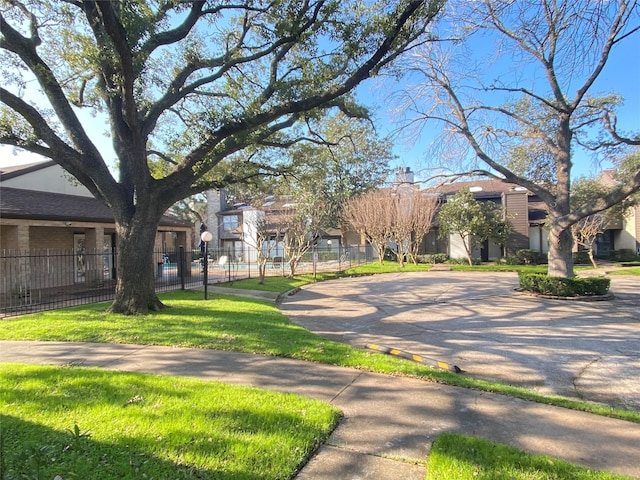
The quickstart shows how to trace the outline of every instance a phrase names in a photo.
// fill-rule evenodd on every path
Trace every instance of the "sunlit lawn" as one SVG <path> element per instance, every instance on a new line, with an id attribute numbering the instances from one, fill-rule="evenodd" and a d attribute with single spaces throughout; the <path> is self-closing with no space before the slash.
<path id="1" fill-rule="evenodd" d="M 640 275 L 640 267 L 628 267 L 622 269 L 616 270 L 612 270 L 607 272 L 608 275 L 636 275 L 636 276 Z"/>
<path id="2" fill-rule="evenodd" d="M 413 272 L 424 272 L 431 269 L 433 265 L 427 264 L 421 264 L 405 263 L 405 267 L 400 267 L 397 262 L 385 261 L 381 264 L 377 261 L 360 265 L 349 268 L 341 272 L 319 272 L 315 275 L 311 274 L 296 275 L 293 279 L 285 276 L 270 276 L 266 277 L 264 283 L 260 284 L 258 278 L 245 279 L 221 284 L 221 286 L 234 288 L 276 292 L 283 293 L 296 288 L 312 283 L 346 277 L 369 275 L 384 273 Z"/>
<path id="3" fill-rule="evenodd" d="M 501 393 L 512 396 L 640 422 L 640 412 L 613 409 L 609 407 L 568 398 L 544 396 L 521 388 L 476 379 L 369 350 L 361 349 L 323 338 L 292 322 L 270 302 L 225 295 L 210 295 L 209 300 L 204 300 L 201 291 L 177 291 L 161 295 L 161 299 L 169 307 L 162 311 L 140 316 L 128 316 L 106 313 L 106 304 L 94 304 L 6 319 L 1 322 L 0 340 L 31 340 L 137 344 L 203 348 L 280 356 L 395 375 L 407 375 L 448 384 Z"/>
<path id="4" fill-rule="evenodd" d="M 630 478 L 596 471 L 584 467 L 578 466 L 547 456 L 530 454 L 515 448 L 481 439 L 457 434 L 446 433 L 439 436 L 433 444 L 428 458 L 426 480 L 530 480 L 621 480 Z"/>
<path id="5" fill-rule="evenodd" d="M 73 367 L 31 366 L 12 364 L 0 364 L 1 475 L 3 479 L 53 480 L 57 474 L 63 479 L 102 480 L 143 479 L 290 479 L 320 443 L 325 440 L 339 419 L 339 413 L 335 408 L 321 402 L 300 397 L 213 382 Z"/>
<path id="6" fill-rule="evenodd" d="M 2 409 L 2 452 L 9 478 L 33 478 L 51 480 L 57 472 L 72 472 L 65 479 L 201 478 L 224 479 L 290 478 L 316 445 L 328 435 L 339 414 L 327 406 L 290 396 L 275 397 L 270 393 L 213 383 L 87 369 L 6 365 L 0 368 L 0 405 Z M 214 294 L 204 301 L 202 292 L 180 291 L 161 295 L 168 308 L 160 312 L 134 317 L 105 313 L 106 304 L 89 305 L 2 320 L 1 340 L 34 340 L 130 343 L 218 349 L 275 355 L 396 375 L 407 375 L 605 415 L 640 423 L 640 413 L 564 398 L 539 395 L 520 388 L 475 379 L 324 339 L 289 321 L 271 302 Z M 622 478 L 587 471 L 550 459 L 517 460 L 526 456 L 521 452 L 509 453 L 506 446 L 480 445 L 481 440 L 454 440 L 454 451 L 446 437 L 438 445 L 450 445 L 431 454 L 428 478 L 478 478 L 531 479 L 592 478 L 600 480 Z M 286 291 L 314 280 L 308 277 L 292 279 L 267 278 L 274 291 Z"/>
<path id="7" fill-rule="evenodd" d="M 405 263 L 405 267 L 400 267 L 396 261 L 385 261 L 381 264 L 376 261 L 370 263 L 359 265 L 338 273 L 327 273 L 321 272 L 316 275 L 297 275 L 292 279 L 282 276 L 267 277 L 262 285 L 257 278 L 239 280 L 234 282 L 221 284 L 222 286 L 240 289 L 248 289 L 283 293 L 315 282 L 346 277 L 387 273 L 410 272 L 426 272 L 434 267 L 429 264 L 421 264 Z M 547 265 L 505 265 L 489 263 L 480 265 L 445 265 L 453 271 L 474 272 L 514 272 L 547 273 Z M 640 267 L 628 267 L 618 270 L 607 271 L 611 275 L 640 275 Z M 589 270 L 593 268 L 589 265 L 576 265 L 576 271 Z"/>

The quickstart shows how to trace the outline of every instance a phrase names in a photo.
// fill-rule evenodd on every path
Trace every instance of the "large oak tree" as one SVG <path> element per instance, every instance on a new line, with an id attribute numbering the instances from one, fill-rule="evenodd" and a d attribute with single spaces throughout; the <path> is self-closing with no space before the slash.
<path id="1" fill-rule="evenodd" d="M 115 301 L 110 308 L 115 312 L 142 313 L 163 307 L 155 294 L 152 252 L 156 228 L 162 214 L 177 201 L 210 188 L 218 188 L 240 179 L 247 168 L 227 168 L 215 175 L 215 168 L 242 153 L 264 147 L 284 147 L 297 141 L 293 127 L 334 107 L 353 115 L 362 113 L 347 96 L 360 82 L 376 74 L 417 43 L 440 7 L 440 0 L 414 0 L 361 2 L 338 0 L 264 1 L 242 0 L 237 2 L 156 0 L 85 1 L 77 0 L 0 0 L 0 60 L 2 64 L 0 144 L 11 145 L 55 160 L 112 209 L 115 218 L 119 264 Z M 117 176 L 113 174 L 76 112 L 85 107 L 105 115 L 117 162 Z"/>
<path id="2" fill-rule="evenodd" d="M 436 142 L 443 147 L 435 158 L 455 162 L 456 168 L 477 175 L 485 175 L 523 186 L 541 199 L 546 204 L 549 220 L 549 275 L 564 277 L 573 276 L 572 239 L 571 226 L 581 219 L 617 203 L 640 189 L 640 169 L 635 170 L 628 180 L 595 201 L 572 206 L 570 201 L 572 170 L 577 148 L 603 152 L 610 148 L 640 144 L 636 125 L 620 125 L 614 114 L 622 99 L 613 93 L 601 94 L 597 83 L 615 50 L 624 42 L 637 41 L 640 28 L 640 7 L 635 0 L 535 0 L 531 1 L 489 0 L 470 2 L 448 1 L 449 14 L 440 34 L 452 41 L 427 44 L 413 56 L 407 68 L 418 87 L 409 92 L 409 109 L 411 122 L 441 124 L 447 140 Z M 460 167 L 460 159 L 471 161 Z"/>

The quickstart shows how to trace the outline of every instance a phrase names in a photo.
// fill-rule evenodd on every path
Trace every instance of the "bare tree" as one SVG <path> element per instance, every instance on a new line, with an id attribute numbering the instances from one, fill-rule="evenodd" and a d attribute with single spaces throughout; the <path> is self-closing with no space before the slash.
<path id="1" fill-rule="evenodd" d="M 385 217 L 388 223 L 389 245 L 397 256 L 398 262 L 402 268 L 407 257 L 415 263 L 424 238 L 432 226 L 438 203 L 438 197 L 415 188 L 408 188 L 404 187 L 396 190 L 388 190 L 389 200 L 388 199 L 389 214 Z"/>
<path id="2" fill-rule="evenodd" d="M 410 251 L 411 244 L 414 225 L 413 216 L 413 207 L 414 193 L 413 189 L 400 189 L 396 191 L 389 190 L 383 191 L 387 197 L 383 203 L 386 215 L 382 216 L 381 220 L 387 224 L 389 246 L 395 254 L 400 267 L 404 267 L 405 260 Z"/>
<path id="3" fill-rule="evenodd" d="M 640 169 L 636 169 L 629 179 L 592 203 L 570 206 L 571 172 L 576 148 L 583 147 L 597 152 L 608 148 L 639 144 L 640 137 L 623 134 L 614 113 L 621 100 L 617 95 L 593 96 L 594 84 L 603 71 L 613 50 L 621 43 L 637 35 L 640 28 L 639 7 L 635 0 L 598 1 L 584 0 L 538 0 L 523 2 L 507 0 L 484 0 L 476 2 L 451 1 L 447 25 L 458 29 L 446 32 L 456 41 L 427 44 L 414 54 L 407 68 L 415 78 L 420 75 L 419 85 L 408 92 L 407 112 L 412 123 L 437 122 L 444 126 L 440 161 L 447 158 L 445 150 L 456 154 L 459 169 L 475 174 L 496 178 L 523 186 L 545 202 L 549 218 L 549 276 L 573 277 L 571 224 L 614 205 L 640 189 Z M 532 155 L 520 155 L 514 164 L 512 154 L 518 150 Z M 537 176 L 541 171 L 551 172 L 541 183 Z M 546 161 L 549 168 L 539 168 Z"/>
<path id="4" fill-rule="evenodd" d="M 420 248 L 424 239 L 431 229 L 433 225 L 433 221 L 440 203 L 440 197 L 431 193 L 422 191 L 416 191 L 413 193 L 412 206 L 412 236 L 410 246 L 410 252 L 413 262 L 416 263 Z"/>
<path id="5" fill-rule="evenodd" d="M 572 226 L 572 231 L 577 245 L 587 250 L 590 261 L 593 267 L 597 269 L 597 264 L 594 255 L 594 246 L 598 235 L 602 233 L 606 230 L 607 223 L 603 215 L 599 214 L 595 214 L 582 218 Z"/>
<path id="6" fill-rule="evenodd" d="M 327 227 L 331 214 L 323 200 L 312 194 L 306 195 L 301 195 L 294 200 L 297 202 L 281 212 L 278 218 L 273 221 L 278 223 L 282 245 L 285 254 L 285 258 L 289 266 L 289 278 L 293 278 L 297 268 L 306 253 L 310 251 L 317 242 L 323 229 Z"/>
<path id="7" fill-rule="evenodd" d="M 277 248 L 280 237 L 278 227 L 278 225 L 271 223 L 273 220 L 268 213 L 258 208 L 243 211 L 243 215 L 245 220 L 244 243 L 251 248 L 255 253 L 258 266 L 259 276 L 259 284 L 264 284 L 266 275 L 267 266 Z"/>
<path id="8" fill-rule="evenodd" d="M 348 202 L 346 218 L 353 228 L 373 246 L 377 253 L 380 263 L 383 262 L 385 250 L 389 248 L 393 250 L 397 257 L 400 266 L 404 266 L 405 259 L 408 254 L 415 260 L 425 235 L 429 232 L 437 209 L 438 197 L 414 188 L 400 188 L 375 190 L 353 198 Z"/>
<path id="9" fill-rule="evenodd" d="M 367 242 L 371 244 L 377 254 L 380 264 L 384 262 L 384 254 L 387 247 L 389 236 L 389 227 L 392 217 L 391 196 L 385 190 L 374 190 L 351 198 L 348 202 L 345 215 L 346 220 Z"/>

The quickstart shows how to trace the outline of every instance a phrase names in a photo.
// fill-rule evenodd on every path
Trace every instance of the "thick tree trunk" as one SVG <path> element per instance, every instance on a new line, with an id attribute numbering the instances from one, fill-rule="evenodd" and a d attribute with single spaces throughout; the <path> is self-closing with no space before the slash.
<path id="1" fill-rule="evenodd" d="M 573 263 L 573 237 L 570 228 L 566 229 L 561 229 L 557 227 L 552 227 L 549 236 L 548 267 L 548 276 L 570 278 L 574 276 Z"/>
<path id="2" fill-rule="evenodd" d="M 554 206 L 547 204 L 551 221 L 551 229 L 549 235 L 548 270 L 548 276 L 570 278 L 574 277 L 573 252 L 574 240 L 570 225 L 561 226 L 558 222 L 570 214 L 571 168 L 571 144 L 572 134 L 570 118 L 570 114 L 566 113 L 559 117 L 558 131 L 556 136 L 557 150 L 555 155 L 556 171 L 556 186 Z"/>
<path id="3" fill-rule="evenodd" d="M 117 223 L 117 255 L 118 265 L 115 298 L 110 308 L 111 312 L 131 315 L 145 314 L 151 311 L 157 311 L 164 307 L 158 298 L 155 291 L 155 276 L 154 251 L 155 236 L 158 222 L 148 220 L 135 216 L 130 224 L 124 226 Z"/>

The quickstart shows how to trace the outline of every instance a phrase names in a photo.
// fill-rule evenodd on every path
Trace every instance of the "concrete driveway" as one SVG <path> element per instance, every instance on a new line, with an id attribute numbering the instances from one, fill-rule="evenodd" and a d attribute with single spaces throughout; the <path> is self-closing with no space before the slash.
<path id="1" fill-rule="evenodd" d="M 280 310 L 293 321 L 322 336 L 363 348 L 368 344 L 387 346 L 458 366 L 466 375 L 521 386 L 542 393 L 576 397 L 640 410 L 640 290 L 637 276 L 612 276 L 613 299 L 593 302 L 536 298 L 515 292 L 518 282 L 516 273 L 425 272 L 381 275 L 324 282 L 309 286 L 282 301 Z"/>

